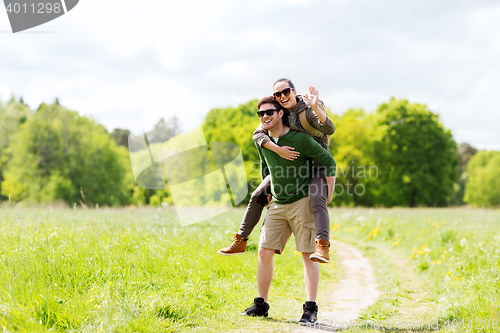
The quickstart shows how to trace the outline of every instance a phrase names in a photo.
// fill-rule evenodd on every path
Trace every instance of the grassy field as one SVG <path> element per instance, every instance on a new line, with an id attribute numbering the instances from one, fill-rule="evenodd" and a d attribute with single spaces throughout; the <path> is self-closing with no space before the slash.
<path id="1" fill-rule="evenodd" d="M 364 209 L 337 209 L 331 213 L 333 237 L 356 246 L 364 251 L 375 267 L 381 288 L 385 293 L 376 304 L 363 314 L 362 319 L 376 324 L 417 323 L 425 323 L 417 331 L 423 331 L 438 327 L 443 331 L 476 332 L 500 332 L 500 315 L 497 308 L 500 303 L 500 253 L 498 245 L 500 241 L 500 210 L 491 210 L 459 208 L 461 209 L 386 209 L 382 210 Z M 351 331 L 363 331 L 358 328 Z"/>
<path id="2" fill-rule="evenodd" d="M 299 319 L 304 298 L 302 264 L 290 241 L 284 254 L 276 257 L 275 276 L 271 293 L 271 319 L 244 318 L 237 313 L 249 306 L 256 295 L 256 268 L 258 236 L 254 234 L 249 243 L 249 251 L 245 256 L 223 257 L 215 252 L 229 242 L 243 214 L 243 209 L 236 209 L 208 222 L 183 228 L 179 227 L 173 211 L 168 209 L 101 209 L 97 210 L 5 207 L 0 208 L 0 320 L 4 331 L 153 332 L 289 332 L 290 321 Z M 375 268 L 383 295 L 376 304 L 363 313 L 361 319 L 374 323 L 403 321 L 438 322 L 442 329 L 448 323 L 461 331 L 496 332 L 499 324 L 500 284 L 500 210 L 444 209 L 336 209 L 331 211 L 332 237 L 360 248 L 370 258 Z M 335 263 L 322 266 L 322 291 L 328 290 L 341 272 Z M 354 328 L 350 331 L 367 331 L 360 328 Z M 326 302 L 327 292 L 320 301 Z"/>
<path id="3" fill-rule="evenodd" d="M 0 211 L 0 272 L 2 279 L 0 286 L 0 323 L 6 332 L 29 331 L 127 332 L 212 332 L 250 330 L 255 329 L 272 332 L 285 330 L 291 321 L 300 318 L 305 295 L 303 288 L 303 269 L 300 257 L 291 241 L 282 256 L 276 256 L 275 273 L 271 295 L 271 313 L 275 314 L 270 321 L 243 317 L 238 314 L 250 305 L 256 295 L 256 276 L 258 232 L 250 239 L 248 255 L 228 257 L 218 255 L 217 250 L 230 242 L 244 211 L 236 209 L 206 223 L 180 228 L 173 212 L 167 208 L 155 209 L 102 209 L 98 210 L 2 207 Z M 335 264 L 322 268 L 323 287 L 334 280 Z"/>

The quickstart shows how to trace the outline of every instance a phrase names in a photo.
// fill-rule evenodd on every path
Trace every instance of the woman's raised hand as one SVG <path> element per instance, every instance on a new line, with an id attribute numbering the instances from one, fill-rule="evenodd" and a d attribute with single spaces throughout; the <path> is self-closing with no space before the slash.
<path id="1" fill-rule="evenodd" d="M 319 92 L 318 91 L 314 86 L 310 86 L 309 89 L 309 94 L 306 94 L 305 97 L 307 101 L 307 102 L 312 108 L 317 107 L 318 103 L 318 96 Z"/>

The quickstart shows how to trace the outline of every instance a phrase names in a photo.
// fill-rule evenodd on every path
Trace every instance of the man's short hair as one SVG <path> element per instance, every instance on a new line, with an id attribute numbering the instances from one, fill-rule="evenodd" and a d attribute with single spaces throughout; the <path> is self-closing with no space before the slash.
<path id="1" fill-rule="evenodd" d="M 260 106 L 264 104 L 273 104 L 276 109 L 279 110 L 283 110 L 283 114 L 282 119 L 283 123 L 287 126 L 289 126 L 289 111 L 281 106 L 278 101 L 273 97 L 275 96 L 266 96 L 268 97 L 261 98 L 258 102 L 257 106 L 260 111 Z"/>
<path id="2" fill-rule="evenodd" d="M 266 96 L 268 97 L 264 97 L 259 100 L 257 106 L 259 110 L 262 104 L 273 104 L 277 110 L 282 110 L 282 106 L 275 100 L 274 96 Z"/>

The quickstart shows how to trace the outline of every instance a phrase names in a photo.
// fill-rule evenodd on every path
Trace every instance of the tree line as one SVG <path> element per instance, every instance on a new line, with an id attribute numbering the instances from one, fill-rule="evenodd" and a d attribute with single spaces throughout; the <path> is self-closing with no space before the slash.
<path id="1" fill-rule="evenodd" d="M 428 207 L 470 204 L 487 207 L 500 205 L 500 152 L 478 150 L 465 143 L 457 146 L 450 131 L 443 126 L 438 116 L 425 105 L 393 98 L 378 106 L 375 112 L 366 112 L 362 109 L 350 109 L 340 115 L 329 114 L 337 129 L 331 140 L 330 150 L 337 162 L 337 183 L 332 206 L 361 206 L 374 207 L 385 206 Z M 109 133 L 104 126 L 61 105 L 58 100 L 51 104 L 42 104 L 35 110 L 31 110 L 23 101 L 12 97 L 8 102 L 0 102 L 0 196 L 3 201 L 25 201 L 43 203 L 61 201 L 71 206 L 75 204 L 86 206 L 148 205 L 171 204 L 172 200 L 168 187 L 162 190 L 145 189 L 136 185 L 131 168 L 128 147 L 131 131 L 117 128 Z M 260 181 L 257 165 L 258 157 L 251 134 L 260 122 L 256 114 L 256 99 L 237 107 L 219 108 L 209 111 L 202 126 L 207 142 L 230 142 L 239 145 L 244 160 L 250 194 Z M 151 144 L 169 142 L 180 135 L 178 119 L 173 118 L 166 121 L 162 118 L 147 135 Z"/>

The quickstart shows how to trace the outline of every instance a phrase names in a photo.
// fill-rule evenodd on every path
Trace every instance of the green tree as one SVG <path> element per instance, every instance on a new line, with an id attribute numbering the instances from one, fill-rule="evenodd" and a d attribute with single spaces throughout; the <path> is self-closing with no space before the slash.
<path id="1" fill-rule="evenodd" d="M 378 168 L 373 164 L 372 148 L 373 146 L 374 114 L 366 114 L 363 109 L 350 109 L 340 116 L 332 115 L 330 117 L 336 126 L 337 130 L 331 140 L 330 149 L 337 163 L 337 173 L 335 195 L 331 205 L 344 206 L 372 206 L 374 202 L 374 197 L 378 188 L 377 184 Z"/>
<path id="2" fill-rule="evenodd" d="M 87 118 L 54 103 L 50 105 L 41 104 L 34 115 L 22 125 L 15 141 L 11 143 L 5 152 L 8 158 L 2 186 L 2 195 L 11 194 L 14 200 L 25 200 L 37 202 L 50 202 L 56 200 L 62 200 L 70 205 L 81 202 L 88 204 L 111 205 L 127 203 L 132 187 L 133 179 L 130 169 L 130 162 L 126 148 L 117 146 L 104 127 Z"/>
<path id="3" fill-rule="evenodd" d="M 483 206 L 488 207 L 500 205 L 500 152 L 496 151 L 481 151 L 474 155 L 470 160 L 467 168 L 469 176 L 465 191 L 465 202 L 470 203 L 476 206 Z"/>
<path id="4" fill-rule="evenodd" d="M 241 150 L 245 165 L 249 187 L 249 192 L 248 199 L 252 191 L 257 187 L 260 182 L 259 161 L 258 153 L 253 140 L 253 133 L 260 123 L 260 120 L 256 113 L 257 109 L 257 100 L 253 100 L 235 108 L 231 107 L 220 109 L 212 109 L 207 115 L 203 125 L 203 129 L 207 142 L 229 142 L 237 144 Z M 249 202 L 246 199 L 245 203 Z"/>
<path id="5" fill-rule="evenodd" d="M 375 161 L 378 168 L 381 182 L 380 194 L 377 201 L 386 206 L 444 206 L 448 203 L 449 197 L 453 190 L 453 185 L 456 178 L 456 170 L 457 166 L 456 145 L 449 130 L 445 129 L 439 121 L 438 115 L 430 111 L 427 106 L 415 103 L 410 104 L 407 100 L 399 100 L 395 98 L 391 98 L 390 102 L 381 104 L 377 110 L 377 124 L 374 147 Z"/>
<path id="6" fill-rule="evenodd" d="M 15 140 L 15 137 L 19 131 L 19 127 L 26 122 L 32 113 L 28 106 L 22 101 L 21 97 L 17 102 L 13 96 L 5 105 L 0 100 L 0 187 L 3 180 L 3 171 L 8 158 L 1 158 L 4 151 L 9 145 L 11 141 Z M 0 188 L 0 194 L 1 192 L 1 186 Z"/>
<path id="7" fill-rule="evenodd" d="M 178 118 L 174 116 L 166 122 L 162 117 L 159 121 L 150 132 L 147 133 L 148 140 L 150 144 L 169 141 L 168 140 L 178 134 L 180 130 L 179 127 L 179 123 Z"/>
<path id="8" fill-rule="evenodd" d="M 450 204 L 455 205 L 465 205 L 464 199 L 465 191 L 465 187 L 468 181 L 468 177 L 467 166 L 470 159 L 477 153 L 477 149 L 473 147 L 466 143 L 462 143 L 458 148 L 457 153 L 457 157 L 459 162 L 458 169 L 457 181 L 454 185 L 454 190 L 451 196 Z"/>
<path id="9" fill-rule="evenodd" d="M 118 128 L 115 128 L 111 134 L 111 136 L 119 146 L 123 146 L 128 148 L 128 143 L 130 134 L 131 134 L 130 130 Z"/>

